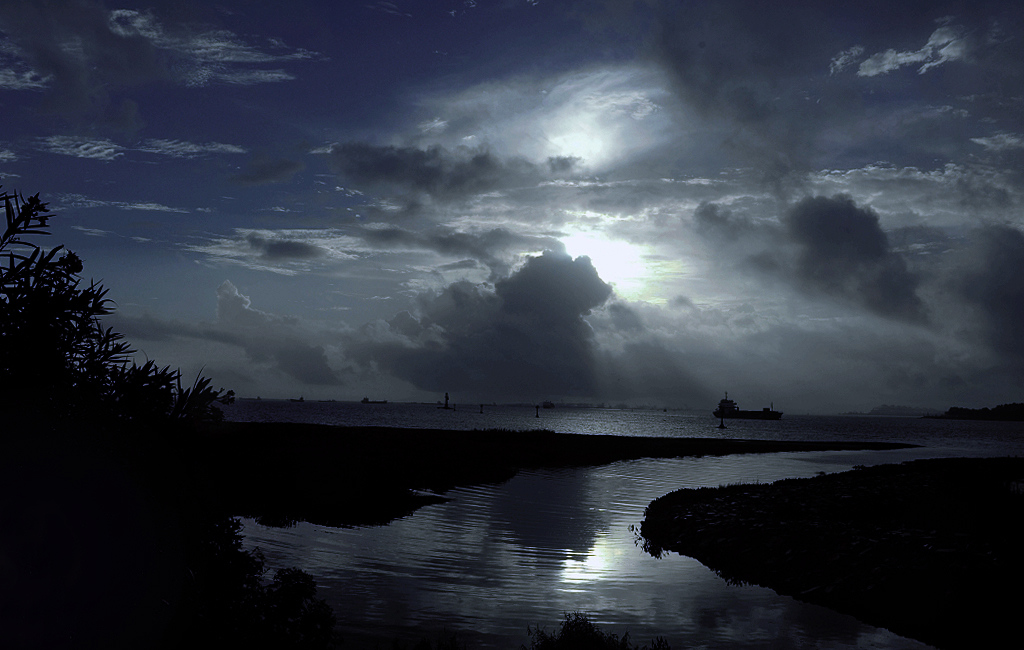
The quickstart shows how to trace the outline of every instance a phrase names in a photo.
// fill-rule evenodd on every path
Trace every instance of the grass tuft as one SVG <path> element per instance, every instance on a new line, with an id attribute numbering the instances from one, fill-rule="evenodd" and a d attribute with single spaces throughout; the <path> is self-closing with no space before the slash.
<path id="1" fill-rule="evenodd" d="M 664 638 L 658 636 L 650 646 L 636 646 L 630 642 L 628 632 L 621 637 L 613 633 L 603 631 L 582 612 L 565 613 L 565 619 L 561 624 L 558 633 L 548 633 L 540 628 L 527 628 L 531 638 L 529 650 L 671 650 L 670 646 Z M 521 650 L 528 650 L 524 644 Z"/>

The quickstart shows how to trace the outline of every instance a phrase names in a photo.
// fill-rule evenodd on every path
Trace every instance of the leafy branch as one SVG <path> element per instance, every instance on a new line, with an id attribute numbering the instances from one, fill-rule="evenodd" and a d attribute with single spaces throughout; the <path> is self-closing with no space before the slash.
<path id="1" fill-rule="evenodd" d="M 217 405 L 233 402 L 233 391 L 213 390 L 208 378 L 198 377 L 191 386 L 182 386 L 180 371 L 148 361 L 140 367 L 130 359 L 134 351 L 121 334 L 101 325 L 100 318 L 113 313 L 113 303 L 107 296 L 108 290 L 94 281 L 82 285 L 83 260 L 60 245 L 47 251 L 32 238 L 49 235 L 50 210 L 37 194 L 28 198 L 7 191 L 0 193 L 7 225 L 0 239 L 0 374 L 0 403 L 6 413 L 31 413 L 60 418 L 100 418 L 118 420 L 208 420 L 222 417 Z"/>

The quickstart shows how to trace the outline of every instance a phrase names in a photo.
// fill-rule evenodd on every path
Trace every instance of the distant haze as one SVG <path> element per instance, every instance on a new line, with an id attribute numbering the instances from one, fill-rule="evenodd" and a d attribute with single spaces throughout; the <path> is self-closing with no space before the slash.
<path id="1" fill-rule="evenodd" d="M 731 2 L 514 0 L 265 3 L 17 1 L 0 4 L 0 95 L 6 125 L 0 137 L 0 179 L 5 190 L 41 195 L 57 214 L 52 241 L 80 253 L 87 277 L 103 281 L 118 309 L 105 323 L 126 334 L 138 354 L 248 396 L 435 401 L 449 391 L 461 403 L 553 400 L 713 408 L 726 391 L 744 408 L 807 412 L 867 411 L 882 404 L 977 407 L 1024 401 L 1024 165 L 1024 5 L 1018 2 Z"/>

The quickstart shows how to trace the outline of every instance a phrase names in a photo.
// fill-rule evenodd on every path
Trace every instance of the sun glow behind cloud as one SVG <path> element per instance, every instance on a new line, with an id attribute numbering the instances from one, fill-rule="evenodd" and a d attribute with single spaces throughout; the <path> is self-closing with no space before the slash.
<path id="1" fill-rule="evenodd" d="M 549 140 L 555 155 L 582 158 L 585 163 L 593 165 L 599 165 L 605 162 L 609 148 L 606 134 L 599 125 L 578 121 L 569 126 L 563 134 L 550 137 Z"/>
<path id="2" fill-rule="evenodd" d="M 662 91 L 649 79 L 638 80 L 624 71 L 603 71 L 595 73 L 574 75 L 562 80 L 549 91 L 541 109 L 536 116 L 547 143 L 546 155 L 580 157 L 590 169 L 599 169 L 648 145 L 652 137 L 663 125 L 653 118 L 661 108 L 650 97 L 660 95 Z"/>
<path id="3" fill-rule="evenodd" d="M 579 230 L 560 239 L 568 254 L 573 257 L 588 256 L 600 276 L 604 281 L 613 285 L 617 294 L 625 299 L 642 299 L 650 273 L 644 257 L 648 252 L 648 247 L 610 238 L 599 232 Z"/>
<path id="4" fill-rule="evenodd" d="M 580 159 L 582 167 L 592 172 L 600 172 L 634 157 L 670 138 L 675 127 L 665 106 L 670 100 L 666 79 L 655 69 L 633 65 L 608 68 L 590 69 L 572 73 L 538 77 L 518 76 L 480 84 L 452 94 L 441 93 L 421 100 L 425 118 L 416 124 L 423 141 L 449 147 L 469 144 L 485 146 L 501 155 L 518 156 L 541 163 L 551 157 L 571 157 Z"/>

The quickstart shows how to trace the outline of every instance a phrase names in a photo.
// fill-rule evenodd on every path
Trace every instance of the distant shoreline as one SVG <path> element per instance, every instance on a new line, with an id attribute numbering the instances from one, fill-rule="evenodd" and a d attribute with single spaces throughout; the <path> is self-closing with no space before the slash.
<path id="1" fill-rule="evenodd" d="M 1004 404 L 991 408 L 986 407 L 979 409 L 975 409 L 960 407 L 952 407 L 942 414 L 926 415 L 922 417 L 933 419 L 970 420 L 981 421 L 1002 421 L 1013 422 L 1024 421 L 1024 404 L 1018 403 Z"/>

